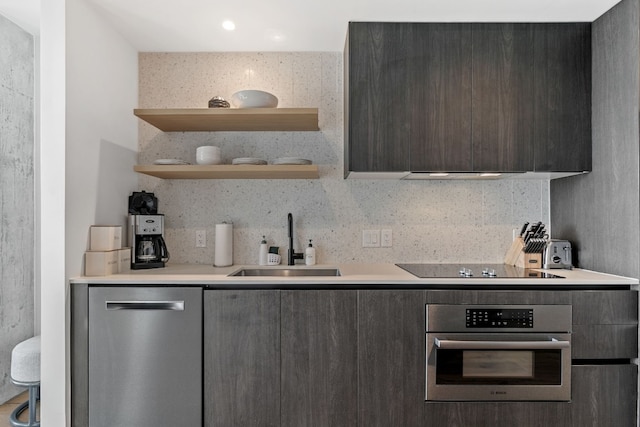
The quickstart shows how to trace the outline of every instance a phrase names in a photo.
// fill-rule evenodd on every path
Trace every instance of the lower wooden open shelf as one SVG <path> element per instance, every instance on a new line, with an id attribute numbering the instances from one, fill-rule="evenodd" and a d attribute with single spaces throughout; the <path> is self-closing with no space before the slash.
<path id="1" fill-rule="evenodd" d="M 134 165 L 135 172 L 165 179 L 319 179 L 319 170 L 317 165 Z"/>

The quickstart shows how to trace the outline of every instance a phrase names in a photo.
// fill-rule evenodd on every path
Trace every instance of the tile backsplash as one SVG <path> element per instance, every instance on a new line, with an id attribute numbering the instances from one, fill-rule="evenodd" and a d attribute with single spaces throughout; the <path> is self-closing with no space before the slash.
<path id="1" fill-rule="evenodd" d="M 139 64 L 139 108 L 207 108 L 209 98 L 220 96 L 228 100 L 237 90 L 258 89 L 274 93 L 279 99 L 279 107 L 318 107 L 320 132 L 182 132 L 164 133 L 142 121 L 139 126 L 139 164 L 150 164 L 159 158 L 178 158 L 194 163 L 196 147 L 203 145 L 220 146 L 223 164 L 236 157 L 259 157 L 268 160 L 288 156 L 308 158 L 320 167 L 320 180 L 166 180 L 140 175 L 139 189 L 155 193 L 159 200 L 159 212 L 165 214 L 166 238 L 172 263 L 213 264 L 215 224 L 225 221 L 234 223 L 234 264 L 257 264 L 259 244 L 263 236 L 285 256 L 287 247 L 287 213 L 293 213 L 296 251 L 303 250 L 309 239 L 313 239 L 319 263 L 358 262 L 502 262 L 514 233 L 525 221 L 549 223 L 549 181 L 543 180 L 439 181 L 343 180 L 343 83 L 342 52 L 310 53 L 141 53 Z M 392 229 L 394 245 L 390 248 L 362 248 L 362 230 Z M 195 230 L 207 230 L 207 248 L 195 248 Z"/>

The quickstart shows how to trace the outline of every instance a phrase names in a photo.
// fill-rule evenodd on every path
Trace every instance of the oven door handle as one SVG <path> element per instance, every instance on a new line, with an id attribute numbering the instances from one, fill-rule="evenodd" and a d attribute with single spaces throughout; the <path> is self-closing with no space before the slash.
<path id="1" fill-rule="evenodd" d="M 438 348 L 445 349 L 484 349 L 520 349 L 524 350 L 547 349 L 557 349 L 570 348 L 570 341 L 561 341 L 553 338 L 548 341 L 496 341 L 448 340 L 435 338 L 435 344 Z"/>

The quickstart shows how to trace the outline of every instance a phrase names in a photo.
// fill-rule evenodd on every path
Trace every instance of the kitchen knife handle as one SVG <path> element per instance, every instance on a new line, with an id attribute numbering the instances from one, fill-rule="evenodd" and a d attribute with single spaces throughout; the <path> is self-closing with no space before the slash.
<path id="1" fill-rule="evenodd" d="M 520 237 L 523 237 L 526 231 L 528 226 L 529 226 L 529 222 L 525 222 L 519 234 Z"/>

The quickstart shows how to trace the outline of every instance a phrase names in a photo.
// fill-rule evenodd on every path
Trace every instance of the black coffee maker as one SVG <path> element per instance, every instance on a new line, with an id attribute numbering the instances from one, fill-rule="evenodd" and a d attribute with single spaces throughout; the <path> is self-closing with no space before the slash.
<path id="1" fill-rule="evenodd" d="M 169 258 L 169 254 L 163 237 L 164 227 L 164 215 L 157 213 L 157 198 L 155 198 L 153 193 L 135 192 L 129 197 L 129 243 L 132 249 L 131 269 L 140 269 L 159 268 L 164 267 Z"/>

